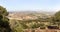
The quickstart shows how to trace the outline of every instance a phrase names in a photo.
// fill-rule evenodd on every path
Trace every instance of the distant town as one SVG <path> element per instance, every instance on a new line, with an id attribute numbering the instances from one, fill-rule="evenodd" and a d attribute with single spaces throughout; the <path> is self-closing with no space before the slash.
<path id="1" fill-rule="evenodd" d="M 27 20 L 30 19 L 31 20 L 40 18 L 38 17 L 44 18 L 48 18 L 54 16 L 48 13 L 41 13 L 34 11 L 35 12 L 31 11 L 26 12 L 28 11 L 23 12 L 25 11 L 22 12 L 10 12 L 8 16 L 8 18 L 13 19 L 23 20 Z"/>

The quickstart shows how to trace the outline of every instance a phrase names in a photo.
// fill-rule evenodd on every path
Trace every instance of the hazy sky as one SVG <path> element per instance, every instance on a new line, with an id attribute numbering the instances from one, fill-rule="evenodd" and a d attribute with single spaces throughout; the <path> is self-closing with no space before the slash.
<path id="1" fill-rule="evenodd" d="M 60 0 L 0 0 L 0 5 L 1 5 L 7 8 L 7 10 L 10 10 L 8 11 L 13 10 L 60 10 Z"/>

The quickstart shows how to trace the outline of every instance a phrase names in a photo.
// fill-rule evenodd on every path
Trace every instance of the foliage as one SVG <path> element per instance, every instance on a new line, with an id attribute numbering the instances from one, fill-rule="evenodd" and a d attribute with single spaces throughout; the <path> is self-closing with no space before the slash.
<path id="1" fill-rule="evenodd" d="M 55 17 L 54 20 L 59 23 L 57 24 L 60 25 L 60 11 L 59 11 L 55 13 Z"/>
<path id="2" fill-rule="evenodd" d="M 0 31 L 2 32 L 6 31 L 4 32 L 11 32 L 11 31 L 8 21 L 10 20 L 6 17 L 8 14 L 8 13 L 6 9 L 7 8 L 2 7 L 1 5 L 0 7 Z"/>
<path id="3" fill-rule="evenodd" d="M 35 23 L 31 25 L 31 28 L 35 29 L 34 28 L 44 27 L 44 24 L 39 23 Z"/>
<path id="4" fill-rule="evenodd" d="M 13 28 L 13 31 L 15 32 L 23 32 L 23 28 L 21 24 L 18 25 Z"/>
<path id="5" fill-rule="evenodd" d="M 26 24 L 22 23 L 20 23 L 23 27 L 25 29 L 29 28 Z"/>

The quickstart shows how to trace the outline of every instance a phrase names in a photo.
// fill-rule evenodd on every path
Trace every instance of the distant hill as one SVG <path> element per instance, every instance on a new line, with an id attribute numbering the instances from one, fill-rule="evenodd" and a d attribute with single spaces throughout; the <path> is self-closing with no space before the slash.
<path id="1" fill-rule="evenodd" d="M 32 13 L 37 13 L 48 14 L 53 15 L 57 12 L 51 11 L 52 12 L 42 11 L 11 11 L 8 13 L 29 13 L 27 14 Z"/>
<path id="2" fill-rule="evenodd" d="M 8 17 L 11 18 L 15 19 L 13 18 L 18 19 L 36 19 L 40 17 L 43 18 L 45 18 L 53 16 L 55 12 L 49 12 L 37 11 L 12 11 L 11 13 L 10 11 Z"/>

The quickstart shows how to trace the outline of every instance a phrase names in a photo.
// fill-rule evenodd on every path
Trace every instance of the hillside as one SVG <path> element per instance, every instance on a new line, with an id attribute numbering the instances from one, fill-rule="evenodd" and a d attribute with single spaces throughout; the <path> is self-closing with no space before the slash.
<path id="1" fill-rule="evenodd" d="M 45 13 L 42 12 L 32 11 L 21 11 L 19 12 L 9 12 L 8 18 L 9 16 L 10 20 L 12 18 L 21 20 L 26 19 L 24 20 L 32 19 L 30 20 L 34 19 L 38 19 L 39 17 L 42 18 L 48 18 L 52 16 L 50 13 L 43 12 Z"/>

